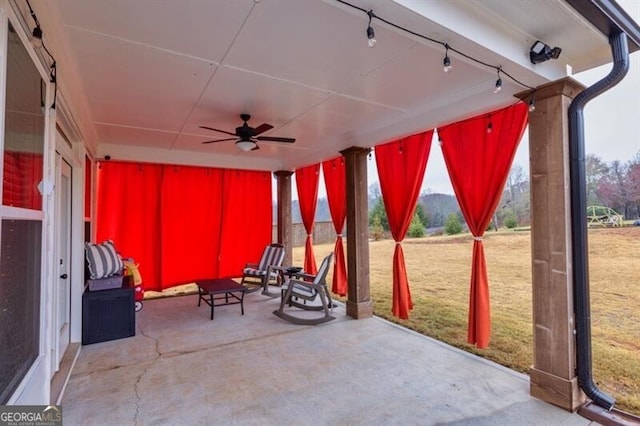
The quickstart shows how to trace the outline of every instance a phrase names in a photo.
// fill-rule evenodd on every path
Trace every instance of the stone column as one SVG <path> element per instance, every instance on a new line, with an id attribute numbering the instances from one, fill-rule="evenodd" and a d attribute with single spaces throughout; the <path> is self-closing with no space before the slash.
<path id="1" fill-rule="evenodd" d="M 585 396 L 579 388 L 576 373 L 576 351 L 571 254 L 571 218 L 569 172 L 570 165 L 568 108 L 573 98 L 583 90 L 584 86 L 569 77 L 538 87 L 534 94 L 536 110 L 529 113 L 529 124 L 531 207 L 532 221 L 531 225 L 532 259 L 534 363 L 530 371 L 530 391 L 531 395 L 573 412 L 585 402 Z M 516 95 L 525 100 L 530 99 L 531 92 Z"/>
<path id="2" fill-rule="evenodd" d="M 346 307 L 346 314 L 356 319 L 367 318 L 373 316 L 373 307 L 370 296 L 369 258 L 368 203 L 367 166 L 367 156 L 370 151 L 369 148 L 352 147 L 340 152 L 345 160 L 347 211 L 346 221 L 348 292 Z"/>
<path id="3" fill-rule="evenodd" d="M 291 177 L 294 172 L 282 170 L 274 172 L 277 182 L 277 242 L 283 244 L 285 248 L 285 252 L 284 265 L 292 265 L 292 219 L 291 215 L 292 205 L 292 200 Z"/>

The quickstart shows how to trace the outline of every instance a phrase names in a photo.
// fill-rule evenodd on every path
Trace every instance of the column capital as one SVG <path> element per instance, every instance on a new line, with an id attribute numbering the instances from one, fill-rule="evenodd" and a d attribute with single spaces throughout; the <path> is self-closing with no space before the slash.
<path id="1" fill-rule="evenodd" d="M 293 171 L 284 170 L 281 170 L 273 172 L 273 175 L 277 178 L 285 178 L 290 177 L 293 173 Z"/>
<path id="2" fill-rule="evenodd" d="M 355 146 L 343 150 L 339 152 L 342 156 L 353 155 L 361 154 L 368 155 L 371 150 L 371 148 L 367 147 L 359 147 Z"/>
<path id="3" fill-rule="evenodd" d="M 582 91 L 587 88 L 572 77 L 564 77 L 564 78 L 538 86 L 537 88 L 517 93 L 514 96 L 522 100 L 526 100 L 530 99 L 532 95 L 534 96 L 536 101 L 561 95 L 567 96 L 572 99 L 576 97 Z"/>

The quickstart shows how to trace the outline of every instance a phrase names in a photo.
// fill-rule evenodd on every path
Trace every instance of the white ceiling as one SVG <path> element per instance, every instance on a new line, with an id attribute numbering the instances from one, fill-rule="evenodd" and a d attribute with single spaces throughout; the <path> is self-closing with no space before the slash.
<path id="1" fill-rule="evenodd" d="M 366 45 L 367 16 L 334 0 L 65 0 L 32 2 L 57 62 L 61 92 L 73 102 L 72 110 L 81 117 L 83 136 L 95 149 L 95 155 L 121 159 L 170 162 L 272 170 L 293 169 L 340 155 L 339 151 L 351 146 L 371 146 L 513 103 L 513 94 L 526 89 L 503 76 L 503 92 L 492 94 L 497 72 L 450 53 L 454 68 L 449 74 L 442 71 L 443 47 L 403 33 L 373 19 L 378 44 L 373 50 Z M 397 0 L 352 0 L 358 6 L 388 20 L 444 42 L 478 59 L 497 65 L 532 87 L 565 75 L 567 63 L 580 70 L 608 62 L 607 41 L 561 0 L 514 1 L 510 0 Z M 200 142 L 226 136 L 198 128 L 202 125 L 232 131 L 241 124 L 239 113 L 250 113 L 253 127 L 265 122 L 275 127 L 263 135 L 297 138 L 295 145 L 261 142 L 259 151 L 241 152 L 232 141 L 210 144 Z M 528 61 L 529 46 L 537 39 L 564 48 L 559 60 L 533 66 Z"/>

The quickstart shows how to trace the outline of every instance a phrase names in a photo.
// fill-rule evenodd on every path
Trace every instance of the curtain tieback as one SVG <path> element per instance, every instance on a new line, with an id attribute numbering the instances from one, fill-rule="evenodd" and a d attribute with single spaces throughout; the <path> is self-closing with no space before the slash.
<path id="1" fill-rule="evenodd" d="M 476 241 L 482 241 L 485 239 L 482 237 L 475 236 L 472 238 Z"/>
<path id="2" fill-rule="evenodd" d="M 307 237 L 312 237 L 312 234 L 307 234 Z"/>
<path id="3" fill-rule="evenodd" d="M 343 233 L 339 233 L 338 232 L 337 237 L 343 237 L 344 236 Z"/>

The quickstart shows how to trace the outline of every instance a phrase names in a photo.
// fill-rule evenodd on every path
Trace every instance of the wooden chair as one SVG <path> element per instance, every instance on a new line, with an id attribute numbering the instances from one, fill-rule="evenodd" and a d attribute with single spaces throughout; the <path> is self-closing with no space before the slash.
<path id="1" fill-rule="evenodd" d="M 248 288 L 247 292 L 254 292 L 262 288 L 262 294 L 276 298 L 277 294 L 273 294 L 268 291 L 268 287 L 270 283 L 278 283 L 280 274 L 277 268 L 281 267 L 285 256 L 285 250 L 283 244 L 273 243 L 266 246 L 261 258 L 258 264 L 251 263 L 247 263 L 243 270 L 243 274 L 241 284 Z"/>
<path id="2" fill-rule="evenodd" d="M 282 297 L 279 309 L 272 312 L 277 316 L 292 323 L 300 325 L 314 325 L 324 323 L 336 318 L 330 315 L 330 309 L 334 308 L 326 282 L 326 278 L 332 261 L 333 253 L 330 253 L 322 262 L 315 276 L 307 274 L 299 274 L 291 278 L 283 284 Z M 324 316 L 316 318 L 304 318 L 285 312 L 285 306 L 297 308 L 308 311 L 322 311 Z M 311 304 L 319 300 L 320 304 Z"/>

